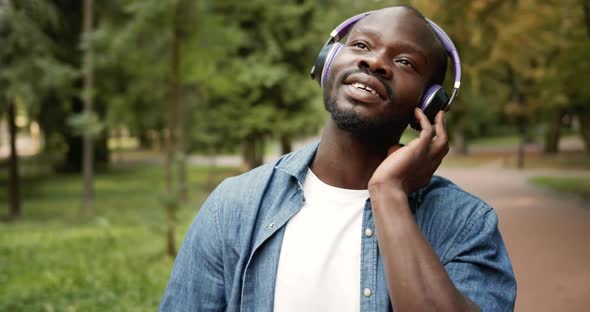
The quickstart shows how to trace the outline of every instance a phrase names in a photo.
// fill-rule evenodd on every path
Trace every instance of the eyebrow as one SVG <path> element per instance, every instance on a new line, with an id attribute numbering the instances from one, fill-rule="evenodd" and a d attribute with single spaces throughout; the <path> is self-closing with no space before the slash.
<path id="1" fill-rule="evenodd" d="M 409 42 L 403 41 L 399 42 L 396 42 L 394 47 L 400 50 L 418 54 L 424 59 L 425 63 L 428 63 L 428 57 L 427 57 L 425 52 L 421 49 L 415 45 Z M 379 38 L 381 35 L 375 31 L 371 29 L 360 27 L 359 27 L 354 29 L 354 30 L 362 33 L 371 37 Z"/>

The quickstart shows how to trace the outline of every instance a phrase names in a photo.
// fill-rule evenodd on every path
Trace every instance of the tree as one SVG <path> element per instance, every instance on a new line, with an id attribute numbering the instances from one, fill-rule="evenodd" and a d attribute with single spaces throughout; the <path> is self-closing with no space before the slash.
<path id="1" fill-rule="evenodd" d="M 164 2 L 153 0 L 144 1 L 129 0 L 123 9 L 125 23 L 119 24 L 114 21 L 101 25 L 97 35 L 98 45 L 106 50 L 100 53 L 113 55 L 107 62 L 117 62 L 124 67 L 127 92 L 119 95 L 113 99 L 119 109 L 109 116 L 111 120 L 126 120 L 120 114 L 124 114 L 136 104 L 151 106 L 147 111 L 152 112 L 157 115 L 158 122 L 165 125 L 162 130 L 165 143 L 164 156 L 164 204 L 166 216 L 166 249 L 169 256 L 175 256 L 174 225 L 176 208 L 179 204 L 180 190 L 187 189 L 183 161 L 185 157 L 185 141 L 187 129 L 185 118 L 187 109 L 185 105 L 201 100 L 194 92 L 184 94 L 186 90 L 197 90 L 210 84 L 209 80 L 217 64 L 224 54 L 220 48 L 230 42 L 225 39 L 230 32 L 222 26 L 223 22 L 220 16 L 213 13 L 209 1 L 199 1 L 177 0 Z"/>
<path id="2" fill-rule="evenodd" d="M 548 1 L 522 0 L 511 5 L 512 20 L 498 26 L 498 32 L 502 31 L 493 50 L 493 60 L 510 66 L 521 81 L 523 95 L 526 103 L 524 113 L 531 122 L 544 122 L 545 142 L 545 153 L 550 154 L 558 152 L 558 145 L 563 116 L 577 114 L 579 118 L 587 111 L 590 97 L 585 81 L 589 78 L 590 63 L 587 57 L 590 46 L 584 21 L 584 1 Z M 589 127 L 581 122 L 581 135 Z"/>
<path id="3" fill-rule="evenodd" d="M 51 4 L 40 0 L 13 1 L 2 0 L 0 4 L 0 34 L 2 38 L 2 49 L 0 49 L 0 62 L 2 69 L 0 73 L 0 111 L 8 111 L 11 145 L 9 194 L 10 202 L 10 216 L 16 219 L 21 213 L 19 188 L 18 157 L 16 147 L 16 128 L 14 122 L 17 105 L 24 110 L 34 116 L 39 111 L 40 99 L 45 95 L 68 84 L 76 75 L 74 69 L 58 61 L 53 54 L 54 50 L 54 44 L 48 35 L 46 30 L 56 25 L 57 19 L 57 12 Z"/>
<path id="4" fill-rule="evenodd" d="M 321 106 L 321 91 L 317 84 L 309 78 L 309 72 L 325 36 L 313 31 L 320 17 L 313 1 L 285 1 L 279 4 L 271 1 L 256 0 L 246 2 L 232 3 L 228 1 L 217 3 L 219 12 L 238 25 L 243 37 L 234 56 L 228 59 L 228 70 L 221 69 L 220 72 L 235 77 L 233 88 L 227 92 L 211 92 L 210 101 L 224 103 L 224 112 L 235 117 L 226 125 L 232 136 L 243 142 L 243 156 L 245 169 L 252 168 L 261 164 L 265 148 L 265 142 L 272 137 L 278 138 L 282 143 L 284 153 L 290 150 L 290 143 L 293 138 L 315 133 L 324 118 Z"/>
<path id="5" fill-rule="evenodd" d="M 39 114 L 44 117 L 38 120 L 45 138 L 44 152 L 60 152 L 59 162 L 55 164 L 58 170 L 70 172 L 83 173 L 83 138 L 85 132 L 91 128 L 96 132 L 93 149 L 93 160 L 95 165 L 108 163 L 109 152 L 107 148 L 107 133 L 101 130 L 103 126 L 100 120 L 104 118 L 107 108 L 105 103 L 107 98 L 100 92 L 93 92 L 93 109 L 95 114 L 84 114 L 83 89 L 83 75 L 78 75 L 67 84 L 55 89 L 39 99 Z M 81 69 L 83 65 L 83 49 L 92 42 L 92 36 L 83 36 L 83 1 L 55 0 L 46 1 L 54 8 L 57 15 L 55 25 L 45 29 L 47 35 L 53 43 L 52 50 L 55 59 L 62 64 L 67 64 L 67 67 Z M 104 0 L 99 7 L 93 10 L 98 20 L 109 13 L 110 8 L 115 5 L 113 1 Z"/>
<path id="6" fill-rule="evenodd" d="M 88 216 L 93 210 L 94 191 L 93 178 L 93 166 L 94 162 L 93 141 L 93 134 L 86 130 L 84 134 L 83 143 L 83 194 L 82 205 L 85 212 Z M 84 106 L 84 113 L 88 116 L 93 115 L 93 82 L 94 78 L 93 65 L 93 52 L 90 43 L 84 44 L 84 60 L 83 64 L 84 80 L 84 94 L 83 98 Z M 84 0 L 83 36 L 89 37 L 93 30 L 93 0 Z"/>

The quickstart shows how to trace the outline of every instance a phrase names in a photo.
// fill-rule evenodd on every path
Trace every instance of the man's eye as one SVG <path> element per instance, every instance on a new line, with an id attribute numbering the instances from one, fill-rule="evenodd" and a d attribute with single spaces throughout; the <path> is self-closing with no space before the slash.
<path id="1" fill-rule="evenodd" d="M 367 49 L 367 45 L 361 42 L 357 42 L 352 45 L 354 46 L 361 49 Z"/>
<path id="2" fill-rule="evenodd" d="M 405 66 L 409 66 L 413 68 L 414 68 L 413 62 L 412 64 L 409 60 L 405 59 L 400 59 L 398 60 L 397 61 L 397 62 Z"/>

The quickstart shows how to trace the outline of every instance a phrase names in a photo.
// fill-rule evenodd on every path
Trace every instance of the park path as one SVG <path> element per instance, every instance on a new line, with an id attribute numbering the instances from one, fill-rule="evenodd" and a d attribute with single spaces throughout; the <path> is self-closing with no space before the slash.
<path id="1" fill-rule="evenodd" d="M 527 178 L 532 175 L 539 174 L 547 175 L 560 173 L 553 171 L 525 172 L 491 167 L 469 169 L 440 168 L 437 174 L 448 178 L 466 190 L 478 196 L 496 209 L 500 222 L 500 228 L 512 261 L 518 285 L 518 291 L 515 311 L 590 311 L 590 203 L 579 198 L 560 194 L 536 187 L 527 183 Z M 590 176 L 589 172 L 572 172 L 567 174 Z"/>

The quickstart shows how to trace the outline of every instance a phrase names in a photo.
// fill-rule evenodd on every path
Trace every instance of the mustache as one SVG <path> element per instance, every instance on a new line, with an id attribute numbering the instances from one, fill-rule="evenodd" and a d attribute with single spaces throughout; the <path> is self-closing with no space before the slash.
<path id="1" fill-rule="evenodd" d="M 339 81 L 340 84 L 344 83 L 344 82 L 349 76 L 354 74 L 361 73 L 371 76 L 375 78 L 382 84 L 386 91 L 388 100 L 392 100 L 393 98 L 393 91 L 391 87 L 387 84 L 385 80 L 381 75 L 375 74 L 369 71 L 368 69 L 364 68 L 361 68 L 357 69 L 353 69 L 343 72 Z"/>

